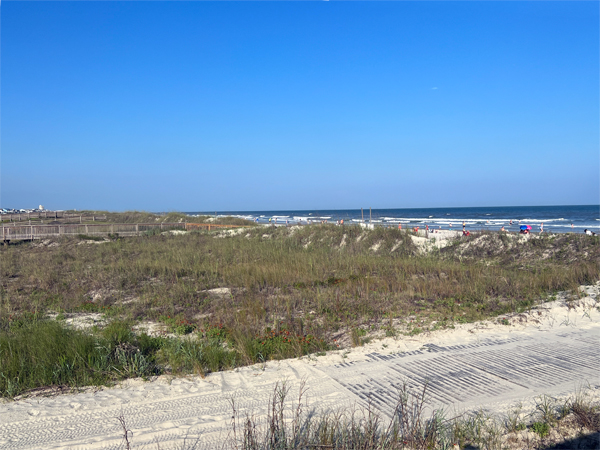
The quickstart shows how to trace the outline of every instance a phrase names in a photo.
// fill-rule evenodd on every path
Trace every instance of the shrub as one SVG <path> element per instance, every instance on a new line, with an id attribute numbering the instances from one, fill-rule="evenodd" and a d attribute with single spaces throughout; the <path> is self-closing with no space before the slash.
<path id="1" fill-rule="evenodd" d="M 550 431 L 550 427 L 548 423 L 544 422 L 534 422 L 531 426 L 532 431 L 539 435 L 542 439 L 548 435 Z"/>

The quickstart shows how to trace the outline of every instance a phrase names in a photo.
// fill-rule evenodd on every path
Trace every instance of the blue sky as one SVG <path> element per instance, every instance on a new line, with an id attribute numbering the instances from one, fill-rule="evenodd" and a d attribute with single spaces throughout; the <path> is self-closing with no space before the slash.
<path id="1" fill-rule="evenodd" d="M 595 2 L 4 2 L 1 17 L 1 206 L 94 209 L 163 211 L 337 209 L 371 206 L 375 208 L 589 204 L 600 204 L 599 107 L 599 4 Z"/>

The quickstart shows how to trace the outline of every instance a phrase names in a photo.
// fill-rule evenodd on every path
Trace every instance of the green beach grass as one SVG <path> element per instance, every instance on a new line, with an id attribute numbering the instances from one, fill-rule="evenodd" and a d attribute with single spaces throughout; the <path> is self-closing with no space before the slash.
<path id="1" fill-rule="evenodd" d="M 205 373 L 268 360 L 295 357 L 344 345 L 360 345 L 374 335 L 403 336 L 523 310 L 564 290 L 576 296 L 580 285 L 595 283 L 600 277 L 600 247 L 598 238 L 582 235 L 533 236 L 528 239 L 485 232 L 458 239 L 446 247 L 425 253 L 419 251 L 410 232 L 394 229 L 314 225 L 302 227 L 255 227 L 222 231 L 196 231 L 178 235 L 156 234 L 94 242 L 75 237 L 52 241 L 15 243 L 0 248 L 0 395 L 10 397 L 44 386 L 80 386 L 110 383 L 118 379 L 162 373 Z M 78 331 L 61 319 L 96 313 L 105 325 Z M 150 336 L 133 329 L 143 323 L 161 323 L 173 336 Z"/>

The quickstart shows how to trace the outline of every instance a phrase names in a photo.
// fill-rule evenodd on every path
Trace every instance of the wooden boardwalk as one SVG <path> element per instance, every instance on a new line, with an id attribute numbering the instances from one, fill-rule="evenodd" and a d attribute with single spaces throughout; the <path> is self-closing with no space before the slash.
<path id="1" fill-rule="evenodd" d="M 96 236 L 107 236 L 110 234 L 117 234 L 120 236 L 139 236 L 149 231 L 162 230 L 180 230 L 184 231 L 199 230 L 211 230 L 225 228 L 234 228 L 243 227 L 239 225 L 203 224 L 198 223 L 141 223 L 137 224 L 65 224 L 43 225 L 12 225 L 2 226 L 2 241 L 21 240 L 28 240 L 66 236 L 75 236 L 79 235 Z"/>

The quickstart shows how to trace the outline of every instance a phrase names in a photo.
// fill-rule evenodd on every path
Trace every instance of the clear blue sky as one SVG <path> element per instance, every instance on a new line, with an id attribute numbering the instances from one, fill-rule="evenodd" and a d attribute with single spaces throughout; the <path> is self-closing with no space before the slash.
<path id="1" fill-rule="evenodd" d="M 599 2 L 231 2 L 2 2 L 1 14 L 1 206 L 123 210 L 134 209 L 157 211 L 377 208 L 589 204 L 600 204 L 599 107 Z"/>

